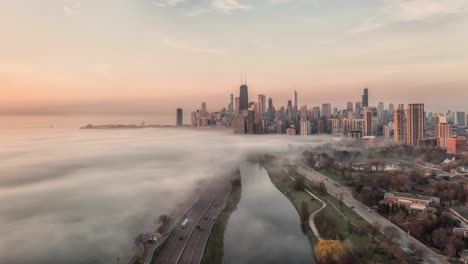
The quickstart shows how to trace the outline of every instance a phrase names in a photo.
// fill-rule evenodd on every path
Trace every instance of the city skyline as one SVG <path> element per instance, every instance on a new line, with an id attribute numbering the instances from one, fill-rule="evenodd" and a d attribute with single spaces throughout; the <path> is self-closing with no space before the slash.
<path id="1" fill-rule="evenodd" d="M 468 66 L 467 42 L 468 0 L 447 0 L 442 4 L 435 0 L 379 1 L 363 1 L 356 3 L 337 1 L 248 1 L 236 0 L 190 1 L 132 1 L 47 0 L 39 2 L 0 3 L 3 22 L 0 26 L 0 32 L 10 36 L 0 43 L 0 87 L 6 96 L 0 98 L 0 115 L 50 114 L 63 115 L 71 114 L 174 113 L 174 104 L 188 110 L 197 107 L 199 101 L 205 101 L 215 109 L 224 107 L 226 93 L 237 93 L 239 72 L 249 75 L 249 92 L 273 97 L 277 103 L 286 104 L 294 89 L 300 91 L 303 103 L 318 105 L 326 101 L 333 105 L 360 100 L 358 92 L 365 87 L 372 89 L 373 96 L 381 101 L 408 103 L 424 100 L 429 110 L 438 112 L 449 109 L 466 111 L 468 79 L 464 71 Z M 291 11 L 296 14 L 292 20 L 288 15 Z"/>

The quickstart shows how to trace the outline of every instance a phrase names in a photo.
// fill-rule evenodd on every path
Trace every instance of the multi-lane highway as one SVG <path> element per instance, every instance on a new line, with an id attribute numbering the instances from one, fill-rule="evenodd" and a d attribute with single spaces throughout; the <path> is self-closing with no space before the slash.
<path id="1" fill-rule="evenodd" d="M 214 181 L 200 197 L 199 199 L 183 218 L 182 221 L 187 220 L 183 227 L 181 223 L 171 234 L 162 248 L 161 251 L 152 263 L 177 264 L 185 264 L 194 263 L 199 264 L 203 256 L 207 241 L 218 216 L 223 209 L 229 196 L 232 187 L 230 181 L 226 176 L 226 179 L 221 179 Z"/>
<path id="2" fill-rule="evenodd" d="M 437 254 L 425 245 L 402 230 L 385 218 L 374 212 L 365 205 L 352 196 L 352 192 L 347 186 L 343 186 L 322 174 L 302 164 L 300 164 L 297 169 L 298 172 L 303 175 L 309 180 L 316 183 L 324 182 L 327 188 L 327 192 L 336 197 L 342 192 L 343 202 L 346 206 L 350 207 L 370 224 L 378 223 L 380 227 L 391 226 L 396 227 L 400 234 L 400 238 L 396 242 L 401 248 L 407 249 L 409 244 L 413 243 L 419 246 L 424 252 L 423 258 L 425 263 L 436 264 L 444 263 L 448 264 L 449 263 L 445 257 Z"/>

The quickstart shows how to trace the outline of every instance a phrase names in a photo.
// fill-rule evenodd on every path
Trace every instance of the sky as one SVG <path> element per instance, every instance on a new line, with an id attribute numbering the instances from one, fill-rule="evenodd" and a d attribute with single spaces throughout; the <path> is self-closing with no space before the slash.
<path id="1" fill-rule="evenodd" d="M 468 111 L 468 0 L 363 0 L 357 1 L 317 0 L 18 0 L 0 0 L 0 99 L 0 115 L 81 114 L 175 114 L 176 107 L 182 107 L 186 114 L 199 107 L 202 101 L 207 102 L 209 111 L 217 111 L 228 104 L 230 92 L 238 95 L 241 72 L 246 74 L 251 99 L 260 93 L 272 98 L 275 105 L 285 105 L 292 96 L 293 88 L 299 92 L 299 104 L 311 107 L 326 102 L 343 109 L 347 101 L 359 101 L 364 86 L 370 88 L 370 103 L 376 106 L 378 101 L 398 103 L 422 102 L 426 104 L 426 109 L 444 112 L 448 109 Z"/>

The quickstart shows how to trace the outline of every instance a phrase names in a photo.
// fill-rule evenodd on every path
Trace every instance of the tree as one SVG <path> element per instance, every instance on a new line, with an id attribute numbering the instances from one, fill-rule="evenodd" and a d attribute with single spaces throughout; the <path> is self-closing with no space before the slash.
<path id="1" fill-rule="evenodd" d="M 412 253 L 416 256 L 420 258 L 421 257 L 424 255 L 424 252 L 422 248 L 417 244 L 413 242 L 411 242 L 408 244 L 408 248 L 411 252 Z"/>
<path id="2" fill-rule="evenodd" d="M 163 233 L 166 231 L 169 226 L 171 220 L 169 216 L 164 214 L 156 218 L 155 221 L 156 224 L 160 224 L 159 229 L 158 227 L 158 232 L 162 234 Z"/>
<path id="3" fill-rule="evenodd" d="M 323 181 L 319 183 L 319 189 L 321 194 L 325 194 L 327 193 L 327 189 L 325 184 Z"/>
<path id="4" fill-rule="evenodd" d="M 332 263 L 338 261 L 340 257 L 344 254 L 344 250 L 343 246 L 340 241 L 336 240 L 320 240 L 316 247 L 315 245 L 314 252 L 316 257 L 319 263 Z"/>
<path id="5" fill-rule="evenodd" d="M 385 226 L 382 231 L 383 231 L 383 233 L 389 240 L 393 242 L 401 237 L 401 236 L 397 228 L 393 226 Z"/>
<path id="6" fill-rule="evenodd" d="M 296 178 L 294 186 L 295 190 L 299 191 L 303 191 L 305 187 L 304 178 L 304 176 L 302 175 L 297 175 Z"/>
<path id="7" fill-rule="evenodd" d="M 147 248 L 147 246 L 151 237 L 152 236 L 148 233 L 140 233 L 135 237 L 134 242 L 136 246 L 143 246 L 144 251 L 146 252 Z"/>
<path id="8" fill-rule="evenodd" d="M 417 238 L 421 238 L 424 233 L 425 233 L 425 229 L 423 223 L 422 225 L 419 221 L 413 220 L 408 224 L 408 230 L 411 235 Z"/>
<path id="9" fill-rule="evenodd" d="M 455 245 L 452 243 L 450 243 L 446 245 L 444 249 L 444 254 L 450 258 L 452 258 L 456 257 L 457 251 Z"/>
<path id="10" fill-rule="evenodd" d="M 371 226 L 370 229 L 370 235 L 371 233 L 372 237 L 375 237 L 378 233 L 381 227 L 381 224 L 379 222 L 375 221 L 374 221 Z"/>

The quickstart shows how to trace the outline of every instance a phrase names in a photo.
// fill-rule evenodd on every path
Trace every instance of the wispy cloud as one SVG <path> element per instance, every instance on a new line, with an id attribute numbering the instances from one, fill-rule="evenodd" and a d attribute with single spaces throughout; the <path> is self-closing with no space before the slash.
<path id="1" fill-rule="evenodd" d="M 206 14 L 212 12 L 212 9 L 206 8 L 197 8 L 190 10 L 184 13 L 184 16 L 189 17 L 194 17 Z"/>
<path id="2" fill-rule="evenodd" d="M 81 1 L 77 0 L 63 0 L 63 11 L 66 16 L 75 16 L 79 14 L 79 11 L 81 7 Z"/>
<path id="3" fill-rule="evenodd" d="M 312 4 L 315 8 L 319 8 L 320 6 L 320 0 L 268 0 L 271 4 L 278 5 L 282 4 L 295 3 L 308 3 Z"/>
<path id="4" fill-rule="evenodd" d="M 222 55 L 226 53 L 226 50 L 218 48 L 211 48 L 202 46 L 200 43 L 194 43 L 194 41 L 181 40 L 172 38 L 167 36 L 162 38 L 162 41 L 163 45 L 169 48 L 177 49 L 193 53 L 208 54 L 218 55 Z"/>
<path id="5" fill-rule="evenodd" d="M 226 13 L 229 13 L 233 11 L 242 10 L 247 10 L 251 8 L 251 6 L 242 3 L 238 0 L 213 0 L 212 4 L 215 9 L 222 11 Z"/>
<path id="6" fill-rule="evenodd" d="M 188 0 L 154 0 L 151 5 L 162 8 L 167 8 L 184 7 L 183 15 L 187 17 L 194 17 L 209 13 L 216 11 L 225 13 L 229 14 L 235 11 L 247 10 L 251 9 L 251 6 L 246 4 L 244 0 L 206 0 L 202 1 Z"/>
<path id="7" fill-rule="evenodd" d="M 385 0 L 385 3 L 381 10 L 373 17 L 366 20 L 351 30 L 352 33 L 359 33 L 371 31 L 396 23 L 421 22 L 432 21 L 468 11 L 468 0 L 443 0 L 445 1 L 437 0 Z"/>
<path id="8" fill-rule="evenodd" d="M 156 0 L 151 3 L 154 5 L 160 7 L 174 7 L 187 2 L 189 0 Z"/>

